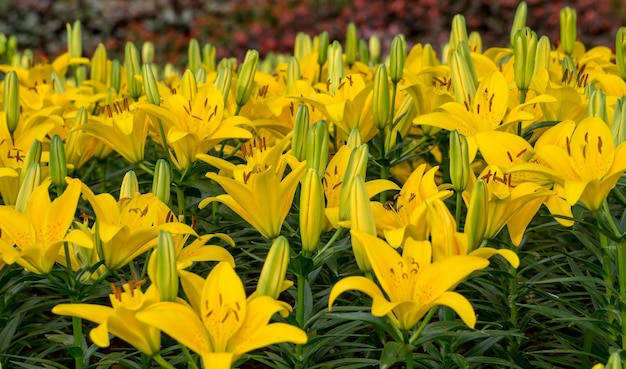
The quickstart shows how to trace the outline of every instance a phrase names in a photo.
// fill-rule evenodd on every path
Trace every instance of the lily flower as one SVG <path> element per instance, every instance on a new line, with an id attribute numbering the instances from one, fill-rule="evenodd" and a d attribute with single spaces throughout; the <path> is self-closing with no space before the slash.
<path id="1" fill-rule="evenodd" d="M 243 175 L 244 182 L 214 173 L 207 173 L 207 177 L 217 182 L 228 193 L 203 199 L 199 205 L 200 210 L 213 201 L 221 202 L 230 208 L 261 233 L 264 238 L 271 239 L 277 237 L 280 233 L 282 225 L 291 205 L 298 184 L 306 168 L 306 162 L 300 162 L 292 166 L 292 170 L 281 182 L 281 178 L 272 167 L 257 167 Z"/>
<path id="2" fill-rule="evenodd" d="M 90 338 L 97 346 L 106 347 L 110 346 L 109 332 L 130 344 L 146 355 L 152 356 L 160 352 L 160 331 L 152 325 L 136 319 L 139 313 L 159 302 L 159 294 L 155 284 L 151 285 L 144 294 L 139 287 L 146 281 L 132 282 L 123 285 L 123 290 L 112 284 L 113 293 L 109 295 L 111 307 L 94 304 L 58 304 L 52 310 L 53 314 L 73 316 L 94 322 L 99 325 L 90 331 Z"/>
<path id="3" fill-rule="evenodd" d="M 289 342 L 301 344 L 307 343 L 307 334 L 299 328 L 283 323 L 267 323 L 274 314 L 286 310 L 285 306 L 268 296 L 260 296 L 247 300 L 243 283 L 230 264 L 225 262 L 219 262 L 205 280 L 199 280 L 202 284 L 199 305 L 192 307 L 187 304 L 171 302 L 163 302 L 152 305 L 136 315 L 139 320 L 161 330 L 182 344 L 199 354 L 202 358 L 205 368 L 227 369 L 246 352 L 281 342 Z"/>
<path id="4" fill-rule="evenodd" d="M 614 140 L 610 129 L 604 121 L 597 117 L 589 117 L 577 124 L 572 121 L 564 121 L 551 128 L 544 135 L 557 138 L 550 142 L 538 141 L 535 147 L 535 156 L 536 162 L 517 165 L 510 170 L 514 172 L 525 172 L 538 173 L 546 176 L 563 186 L 565 199 L 571 206 L 579 201 L 591 211 L 596 211 L 601 207 L 610 190 L 614 187 L 621 176 L 626 170 L 626 142 L 614 147 Z"/>
<path id="5" fill-rule="evenodd" d="M 0 242 L 0 255 L 7 264 L 17 263 L 29 271 L 38 274 L 46 274 L 50 272 L 59 255 L 60 250 L 65 242 L 72 242 L 87 247 L 92 245 L 91 239 L 80 230 L 68 231 L 72 223 L 81 191 L 81 182 L 77 179 L 70 180 L 66 189 L 59 197 L 52 201 L 47 190 L 51 183 L 49 179 L 34 189 L 30 196 L 24 213 L 19 212 L 15 207 L 7 205 L 0 206 L 0 228 L 2 235 Z"/>
<path id="6" fill-rule="evenodd" d="M 486 267 L 489 263 L 486 259 L 472 256 L 452 256 L 432 263 L 432 250 L 430 242 L 407 239 L 401 255 L 387 243 L 375 236 L 363 232 L 351 231 L 351 235 L 363 244 L 380 287 L 370 279 L 360 276 L 352 276 L 343 279 L 333 286 L 329 299 L 329 311 L 339 295 L 350 290 L 357 290 L 366 294 L 372 298 L 372 314 L 379 317 L 386 316 L 399 328 L 405 330 L 412 329 L 433 306 L 442 305 L 452 308 L 468 326 L 474 327 L 476 320 L 474 309 L 466 298 L 452 290 L 472 272 Z"/>

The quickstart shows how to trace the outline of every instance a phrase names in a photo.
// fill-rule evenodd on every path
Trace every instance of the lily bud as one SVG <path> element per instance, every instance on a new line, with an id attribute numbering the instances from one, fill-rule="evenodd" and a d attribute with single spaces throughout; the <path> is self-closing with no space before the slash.
<path id="1" fill-rule="evenodd" d="M 141 53 L 142 59 L 142 63 L 145 64 L 152 64 L 154 61 L 155 48 L 153 43 L 149 41 L 144 41 L 142 45 Z"/>
<path id="2" fill-rule="evenodd" d="M 533 76 L 537 47 L 537 37 L 536 33 L 526 26 L 516 33 L 513 44 L 514 56 L 514 74 L 515 82 L 519 90 L 528 90 Z"/>
<path id="3" fill-rule="evenodd" d="M 328 126 L 325 120 L 320 120 L 309 127 L 307 134 L 305 148 L 306 146 L 306 156 L 307 168 L 312 168 L 317 170 L 318 174 L 323 175 L 327 165 L 329 148 L 329 135 Z"/>
<path id="4" fill-rule="evenodd" d="M 560 15 L 560 39 L 561 45 L 563 52 L 569 55 L 573 52 L 576 39 L 577 35 L 576 36 L 577 31 L 576 27 L 577 17 L 576 10 L 568 6 L 566 6 L 561 10 Z"/>
<path id="5" fill-rule="evenodd" d="M 621 96 L 616 102 L 614 114 L 614 118 L 611 126 L 611 130 L 616 146 L 626 141 L 626 96 Z"/>
<path id="6" fill-rule="evenodd" d="M 5 55 L 7 51 L 7 39 L 5 34 L 4 33 L 0 33 L 0 58 L 3 58 Z"/>
<path id="7" fill-rule="evenodd" d="M 55 134 L 52 138 L 50 144 L 49 173 L 53 183 L 60 195 L 65 187 L 65 179 L 68 173 L 67 168 L 64 144 L 60 136 Z"/>
<path id="8" fill-rule="evenodd" d="M 561 62 L 562 71 L 563 75 L 562 80 L 563 85 L 573 86 L 577 83 L 578 79 L 578 70 L 575 62 L 573 58 L 568 55 L 565 55 Z"/>
<path id="9" fill-rule="evenodd" d="M 39 163 L 32 163 L 28 168 L 25 175 L 19 191 L 17 197 L 15 206 L 16 210 L 22 213 L 26 211 L 28 200 L 33 190 L 40 185 L 41 181 L 41 168 Z"/>
<path id="10" fill-rule="evenodd" d="M 65 142 L 66 154 L 66 161 L 74 165 L 73 169 L 77 169 L 77 165 L 81 160 L 81 156 L 82 144 L 80 137 L 84 134 L 79 130 L 74 129 L 69 132 Z M 88 114 L 87 109 L 83 106 L 81 106 L 76 113 L 72 127 L 75 128 L 87 123 L 88 119 Z"/>
<path id="11" fill-rule="evenodd" d="M 312 41 L 309 35 L 299 31 L 296 35 L 294 47 L 294 56 L 299 60 L 301 60 L 308 55 L 309 55 L 313 48 Z"/>
<path id="12" fill-rule="evenodd" d="M 470 164 L 468 150 L 468 145 L 466 137 L 455 130 L 450 132 L 450 179 L 456 192 L 461 192 L 465 190 L 469 182 L 470 176 Z"/>
<path id="13" fill-rule="evenodd" d="M 201 53 L 199 44 L 197 40 L 194 38 L 189 41 L 188 48 L 188 68 L 192 71 L 196 71 L 200 67 L 201 63 Z"/>
<path id="14" fill-rule="evenodd" d="M 245 105 L 249 99 L 253 90 L 254 83 L 254 79 L 260 54 L 255 50 L 249 50 L 246 55 L 245 59 L 240 68 L 238 74 L 236 89 L 236 103 L 238 107 Z"/>
<path id="15" fill-rule="evenodd" d="M 42 144 L 40 140 L 35 139 L 31 145 L 25 157 L 22 165 L 22 169 L 20 172 L 19 181 L 20 185 L 23 183 L 28 169 L 33 163 L 39 164 L 41 160 L 42 150 Z"/>
<path id="16" fill-rule="evenodd" d="M 544 69 L 549 69 L 550 63 L 550 57 L 551 47 L 549 38 L 546 36 L 542 36 L 537 43 L 534 66 L 533 75 L 537 75 L 538 72 Z"/>
<path id="17" fill-rule="evenodd" d="M 373 119 L 376 126 L 381 131 L 385 129 L 389 121 L 390 109 L 391 103 L 389 89 L 389 82 L 387 74 L 387 67 L 383 64 L 379 64 L 376 69 L 374 77 L 372 108 Z"/>
<path id="18" fill-rule="evenodd" d="M 118 60 L 113 60 L 111 64 L 110 82 L 110 86 L 114 89 L 116 93 L 120 93 L 121 81 L 121 68 L 120 64 Z"/>
<path id="19" fill-rule="evenodd" d="M 375 64 L 379 62 L 381 53 L 381 43 L 379 38 L 375 35 L 371 36 L 368 43 L 369 47 L 369 51 L 371 62 Z"/>
<path id="20" fill-rule="evenodd" d="M 316 250 L 324 223 L 324 191 L 320 176 L 316 170 L 310 168 L 306 170 L 302 183 L 300 195 L 300 203 L 299 222 L 303 253 L 310 254 Z"/>
<path id="21" fill-rule="evenodd" d="M 472 76 L 473 64 L 468 65 L 467 61 L 460 51 L 452 51 L 450 61 L 451 77 L 456 101 L 465 105 L 465 106 L 468 111 L 472 109 L 472 102 L 476 92 L 477 84 Z"/>
<path id="22" fill-rule="evenodd" d="M 366 178 L 366 170 L 369 157 L 368 144 L 362 144 L 362 145 L 352 150 L 348 162 L 343 178 L 340 192 L 339 205 L 339 220 L 342 221 L 350 219 L 350 192 L 352 189 L 352 184 L 355 178 L 358 174 L 362 178 Z"/>
<path id="23" fill-rule="evenodd" d="M 287 64 L 286 85 L 287 95 L 292 93 L 294 83 L 301 78 L 300 69 L 300 65 L 296 57 L 289 57 Z"/>
<path id="24" fill-rule="evenodd" d="M 5 75 L 4 84 L 4 91 L 3 110 L 6 115 L 6 120 L 8 128 L 12 135 L 15 130 L 19 122 L 20 116 L 19 87 L 19 81 L 15 71 L 10 71 Z"/>
<path id="25" fill-rule="evenodd" d="M 480 246 L 486 233 L 488 221 L 487 216 L 485 212 L 488 207 L 488 199 L 489 197 L 487 185 L 484 180 L 478 179 L 473 185 L 470 197 L 466 219 L 464 233 L 467 234 L 468 244 L 468 253 Z"/>
<path id="26" fill-rule="evenodd" d="M 474 31 L 472 32 L 471 32 L 468 38 L 468 46 L 471 52 L 480 53 L 482 53 L 483 47 L 482 39 L 479 32 L 475 31 Z"/>
<path id="27" fill-rule="evenodd" d="M 124 69 L 125 67 L 127 87 L 129 95 L 136 101 L 142 93 L 142 86 L 140 82 L 135 77 L 135 75 L 140 73 L 141 69 L 139 55 L 138 51 L 136 47 L 133 42 L 126 42 L 125 50 Z"/>
<path id="28" fill-rule="evenodd" d="M 68 47 L 68 51 L 70 58 L 78 58 L 82 57 L 82 45 L 81 26 L 81 22 L 78 20 L 74 22 L 73 26 L 66 22 L 67 37 Z"/>
<path id="29" fill-rule="evenodd" d="M 229 95 L 232 79 L 232 69 L 228 66 L 219 66 L 216 79 L 214 85 L 221 91 L 224 98 L 224 103 L 225 105 Z"/>
<path id="30" fill-rule="evenodd" d="M 616 351 L 611 354 L 607 363 L 604 367 L 604 369 L 619 369 L 623 368 L 621 356 L 619 351 Z"/>
<path id="31" fill-rule="evenodd" d="M 362 145 L 363 144 L 362 139 L 359 128 L 353 128 L 351 131 L 347 141 L 346 142 L 346 146 L 347 146 L 352 149 L 354 149 Z"/>
<path id="32" fill-rule="evenodd" d="M 119 200 L 125 199 L 132 198 L 139 192 L 138 180 L 136 175 L 134 171 L 128 170 L 123 178 L 120 188 Z"/>
<path id="33" fill-rule="evenodd" d="M 273 242 L 264 263 L 258 282 L 256 292 L 256 296 L 269 296 L 275 299 L 277 299 L 282 289 L 283 283 L 285 279 L 290 257 L 290 249 L 288 241 L 284 236 L 278 236 Z"/>
<path id="34" fill-rule="evenodd" d="M 317 49 L 318 53 L 318 65 L 322 66 L 326 63 L 328 55 L 329 37 L 329 35 L 327 31 L 322 31 L 317 37 L 318 41 L 318 45 Z"/>
<path id="35" fill-rule="evenodd" d="M 181 92 L 180 90 L 181 95 L 190 100 L 193 99 L 197 92 L 197 80 L 195 75 L 190 69 L 186 69 L 181 79 Z"/>
<path id="36" fill-rule="evenodd" d="M 523 29 L 526 25 L 527 13 L 528 13 L 526 1 L 521 1 L 518 5 L 515 14 L 512 26 L 510 32 L 510 44 L 513 45 L 515 44 L 515 36 L 519 30 Z"/>
<path id="37" fill-rule="evenodd" d="M 341 79 L 344 75 L 343 53 L 341 45 L 338 41 L 334 41 L 328 48 L 328 69 L 329 87 L 329 91 L 333 96 L 336 92 Z"/>
<path id="38" fill-rule="evenodd" d="M 616 58 L 616 62 L 618 69 L 619 74 L 622 79 L 626 80 L 626 27 L 620 27 L 617 32 L 616 37 L 615 54 Z"/>
<path id="39" fill-rule="evenodd" d="M 366 65 L 369 66 L 370 62 L 370 58 L 369 51 L 367 43 L 364 39 L 360 39 L 359 42 L 359 51 L 358 49 L 359 57 L 360 61 Z"/>
<path id="40" fill-rule="evenodd" d="M 214 45 L 210 44 L 205 44 L 203 48 L 202 49 L 202 65 L 206 66 L 207 71 L 211 72 L 215 71 L 216 65 L 216 48 Z"/>
<path id="41" fill-rule="evenodd" d="M 171 174 L 168 162 L 164 159 L 160 159 L 156 162 L 153 180 L 152 188 L 151 192 L 157 197 L 165 204 L 169 203 L 170 196 Z"/>
<path id="42" fill-rule="evenodd" d="M 358 34 L 356 26 L 354 23 L 350 22 L 347 27 L 346 34 L 345 49 L 346 59 L 346 63 L 350 69 L 354 64 L 356 60 L 357 51 L 358 47 Z"/>
<path id="43" fill-rule="evenodd" d="M 355 231 L 364 232 L 376 236 L 376 227 L 363 177 L 357 175 L 352 182 L 350 194 L 350 223 L 351 233 Z M 352 247 L 358 267 L 364 273 L 371 271 L 372 268 L 363 245 L 359 239 L 352 238 Z"/>
<path id="44" fill-rule="evenodd" d="M 108 80 L 108 76 L 107 63 L 108 63 L 106 47 L 101 43 L 97 47 L 95 51 L 91 60 L 91 80 L 106 85 Z"/>
<path id="45" fill-rule="evenodd" d="M 467 43 L 468 40 L 466 22 L 464 16 L 460 14 L 458 14 L 453 17 L 449 42 L 451 52 L 457 50 L 459 42 L 463 42 Z"/>
<path id="46" fill-rule="evenodd" d="M 157 287 L 161 301 L 167 301 L 174 302 L 178 296 L 179 280 L 177 266 L 177 259 L 175 243 L 170 232 L 161 230 L 158 235 L 155 257 L 155 275 L 150 277 Z"/>
<path id="47" fill-rule="evenodd" d="M 296 114 L 294 120 L 294 127 L 292 139 L 292 143 L 291 147 L 292 153 L 299 161 L 303 161 L 306 156 L 306 140 L 309 127 L 309 111 L 307 105 L 301 103 L 296 110 Z"/>
<path id="48" fill-rule="evenodd" d="M 393 84 L 397 84 L 403 77 L 403 73 L 406 57 L 406 42 L 404 38 L 400 35 L 395 35 L 392 41 L 390 53 L 389 66 L 389 76 Z"/>
<path id="49" fill-rule="evenodd" d="M 151 104 L 159 106 L 160 104 L 160 96 L 157 84 L 152 68 L 149 64 L 143 64 L 142 69 L 142 74 L 143 86 L 147 99 Z"/>
<path id="50" fill-rule="evenodd" d="M 598 88 L 594 88 L 589 95 L 588 114 L 591 117 L 598 117 L 608 124 L 608 118 L 606 102 L 606 94 L 602 90 Z M 593 86 L 591 83 L 587 86 Z"/>

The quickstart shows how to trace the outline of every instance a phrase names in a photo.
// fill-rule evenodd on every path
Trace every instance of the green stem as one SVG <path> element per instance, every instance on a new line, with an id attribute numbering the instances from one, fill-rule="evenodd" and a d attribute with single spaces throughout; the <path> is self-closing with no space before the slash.
<path id="1" fill-rule="evenodd" d="M 381 179 L 383 179 L 385 180 L 389 178 L 389 172 L 390 168 L 386 165 L 383 165 L 381 168 Z M 380 201 L 383 205 L 387 200 L 387 191 L 382 191 L 380 194 Z"/>
<path id="2" fill-rule="evenodd" d="M 463 202 L 462 198 L 462 194 L 459 190 L 456 193 L 456 202 L 455 213 L 456 229 L 457 233 L 462 231 L 461 225 L 462 207 L 462 202 Z"/>
<path id="3" fill-rule="evenodd" d="M 438 310 L 438 306 L 433 306 L 429 311 L 422 321 L 420 325 L 417 330 L 415 330 L 408 343 L 413 346 L 417 340 L 421 335 L 424 330 L 434 315 Z"/>
<path id="4" fill-rule="evenodd" d="M 171 369 L 176 369 L 176 368 L 164 359 L 160 354 L 156 354 L 153 358 L 162 368 Z"/>
<path id="5" fill-rule="evenodd" d="M 520 89 L 520 104 L 521 104 L 525 103 L 527 91 L 527 89 Z M 522 122 L 520 121 L 519 120 L 517 128 L 517 132 L 518 136 L 522 136 Z"/>
<path id="6" fill-rule="evenodd" d="M 70 352 L 71 356 L 74 358 L 75 364 L 76 369 L 84 369 L 84 354 L 82 344 L 83 335 L 82 330 L 82 319 L 76 316 L 72 317 L 73 341 L 74 339 L 73 346 Z M 70 296 L 70 303 L 78 303 L 79 301 L 78 296 Z"/>
<path id="7" fill-rule="evenodd" d="M 180 345 L 181 349 L 181 350 L 184 354 L 187 360 L 188 365 L 193 369 L 198 369 L 198 368 L 189 351 L 187 347 L 183 345 Z"/>
<path id="8" fill-rule="evenodd" d="M 622 350 L 626 350 L 626 241 L 622 241 L 617 245 L 618 265 L 619 291 L 620 295 L 620 302 L 619 306 L 621 321 Z"/>
<path id="9" fill-rule="evenodd" d="M 510 306 L 510 317 L 512 326 L 516 329 L 518 328 L 518 313 L 517 300 L 518 288 L 517 273 L 517 269 L 511 266 L 510 269 L 511 271 L 510 290 L 509 302 Z"/>
<path id="10" fill-rule="evenodd" d="M 393 132 L 393 128 L 395 128 L 394 120 L 395 110 L 395 104 L 397 93 L 397 83 L 393 83 L 392 94 L 391 102 L 390 117 L 389 119 L 390 121 L 391 132 Z"/>
<path id="11" fill-rule="evenodd" d="M 338 227 L 335 233 L 331 238 L 313 258 L 314 265 L 316 263 L 319 256 L 324 254 L 324 252 L 334 244 L 341 234 L 344 228 L 342 227 Z"/>
<path id="12" fill-rule="evenodd" d="M 140 162 L 136 165 L 145 172 L 151 175 L 152 176 L 154 176 L 154 170 L 150 169 L 144 162 Z"/>
<path id="13" fill-rule="evenodd" d="M 297 276 L 297 295 L 296 320 L 300 328 L 306 331 L 305 326 L 304 306 L 305 304 L 305 288 L 307 276 L 299 274 Z M 296 347 L 296 363 L 295 368 L 300 369 L 304 368 L 305 361 L 304 354 L 304 345 L 299 343 Z"/>
<path id="14" fill-rule="evenodd" d="M 236 112 L 235 110 L 234 116 L 238 116 L 242 107 L 243 106 L 237 105 Z"/>
<path id="15" fill-rule="evenodd" d="M 178 205 L 178 209 L 179 215 L 184 215 L 185 204 L 184 195 L 184 191 L 182 187 L 178 186 L 176 186 L 177 201 Z"/>

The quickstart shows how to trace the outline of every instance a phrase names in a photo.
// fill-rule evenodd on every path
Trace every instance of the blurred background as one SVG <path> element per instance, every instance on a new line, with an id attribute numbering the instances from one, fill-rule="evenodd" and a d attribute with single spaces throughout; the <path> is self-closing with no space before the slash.
<path id="1" fill-rule="evenodd" d="M 469 31 L 480 31 L 484 47 L 508 45 L 510 27 L 518 0 L 273 0 L 71 0 L 0 0 L 0 33 L 17 35 L 19 49 L 30 48 L 37 55 L 52 59 L 66 49 L 66 22 L 82 21 L 84 56 L 91 56 L 98 43 L 104 43 L 111 57 L 121 57 L 127 39 L 136 42 L 139 47 L 143 41 L 152 41 L 156 47 L 156 63 L 171 62 L 179 66 L 186 62 L 188 40 L 195 37 L 201 44 L 210 43 L 216 46 L 218 58 L 232 55 L 240 59 L 248 49 L 256 49 L 264 56 L 268 51 L 291 53 L 297 32 L 303 32 L 312 36 L 324 30 L 328 32 L 331 40 L 343 41 L 347 23 L 354 22 L 362 39 L 377 34 L 383 42 L 383 54 L 387 53 L 389 43 L 395 34 L 403 33 L 410 45 L 420 42 L 432 44 L 436 50 L 448 40 L 452 17 L 459 13 L 465 16 Z M 626 0 L 583 0 L 579 1 L 527 0 L 529 10 L 527 24 L 540 36 L 546 34 L 555 45 L 559 41 L 559 12 L 562 7 L 569 6 L 577 9 L 579 39 L 588 47 L 602 45 L 614 48 L 614 40 L 617 29 L 626 23 Z"/>

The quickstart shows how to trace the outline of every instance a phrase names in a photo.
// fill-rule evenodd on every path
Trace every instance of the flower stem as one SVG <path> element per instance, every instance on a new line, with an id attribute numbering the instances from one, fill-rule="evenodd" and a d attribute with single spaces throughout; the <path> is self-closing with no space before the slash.
<path id="1" fill-rule="evenodd" d="M 338 227 L 335 233 L 327 243 L 323 247 L 313 258 L 314 263 L 316 262 L 318 257 L 321 255 L 323 255 L 326 250 L 333 245 L 342 233 L 342 232 L 344 228 L 342 227 Z"/>
<path id="2" fill-rule="evenodd" d="M 620 301 L 619 306 L 621 321 L 621 332 L 622 350 L 626 349 L 626 308 L 624 307 L 626 303 L 626 241 L 622 241 L 617 245 L 618 265 L 619 291 L 620 295 Z"/>
<path id="3" fill-rule="evenodd" d="M 306 331 L 305 326 L 304 306 L 305 304 L 305 288 L 307 276 L 298 273 L 297 278 L 297 296 L 296 319 L 298 326 L 302 329 Z M 299 343 L 296 347 L 295 356 L 296 354 L 296 363 L 295 368 L 300 369 L 304 368 L 305 360 L 303 350 L 304 352 L 304 345 Z"/>
<path id="4" fill-rule="evenodd" d="M 456 229 L 457 233 L 462 231 L 461 225 L 462 207 L 462 194 L 459 190 L 456 193 L 456 202 L 455 215 Z"/>
<path id="5" fill-rule="evenodd" d="M 422 321 L 420 325 L 417 330 L 415 330 L 408 343 L 412 345 L 414 345 L 417 340 L 421 335 L 424 330 L 434 315 L 438 310 L 438 306 L 433 306 L 429 311 Z"/>
<path id="6" fill-rule="evenodd" d="M 176 368 L 164 359 L 160 354 L 156 354 L 153 358 L 162 368 L 171 369 L 176 369 Z"/>

